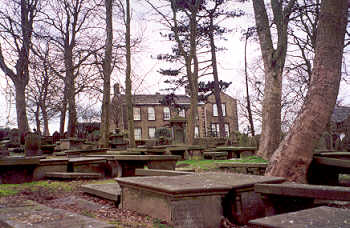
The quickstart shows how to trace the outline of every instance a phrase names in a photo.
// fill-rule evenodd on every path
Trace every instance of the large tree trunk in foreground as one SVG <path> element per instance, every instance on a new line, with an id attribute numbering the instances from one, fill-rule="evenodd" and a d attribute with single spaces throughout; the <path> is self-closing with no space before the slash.
<path id="1" fill-rule="evenodd" d="M 312 160 L 314 147 L 317 143 L 329 120 L 335 105 L 338 93 L 341 74 L 342 56 L 343 52 L 345 31 L 347 22 L 347 0 L 323 0 L 321 4 L 320 18 L 318 26 L 314 64 L 310 86 L 306 101 L 300 114 L 290 131 L 273 155 L 265 175 L 284 177 L 291 181 L 306 183 L 307 171 Z"/>
<path id="2" fill-rule="evenodd" d="M 106 16 L 106 34 L 107 32 L 106 42 L 105 55 L 103 63 L 103 69 L 104 83 L 103 92 L 102 113 L 101 117 L 100 136 L 101 134 L 100 141 L 100 145 L 103 147 L 109 147 L 109 135 L 110 127 L 109 129 L 110 121 L 110 79 L 111 73 L 112 51 L 112 42 L 113 38 L 112 21 L 112 0 L 105 0 Z"/>
<path id="3" fill-rule="evenodd" d="M 256 25 L 264 64 L 265 82 L 263 107 L 262 112 L 262 131 L 260 139 L 259 148 L 257 154 L 268 160 L 279 145 L 281 138 L 281 105 L 282 83 L 282 75 L 286 57 L 288 34 L 287 30 L 289 21 L 289 17 L 293 6 L 294 6 L 295 0 L 291 0 L 285 5 L 280 0 L 271 0 L 271 5 L 273 13 L 273 23 L 275 24 L 277 32 L 277 41 L 276 48 L 274 47 L 270 24 L 265 5 L 264 0 L 254 0 L 253 3 Z"/>

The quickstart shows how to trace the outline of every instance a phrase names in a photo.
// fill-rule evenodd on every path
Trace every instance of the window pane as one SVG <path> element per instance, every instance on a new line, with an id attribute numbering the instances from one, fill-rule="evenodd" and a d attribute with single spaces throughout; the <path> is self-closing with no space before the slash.
<path id="1" fill-rule="evenodd" d="M 219 137 L 220 135 L 220 127 L 218 123 L 216 125 L 216 133 L 217 131 L 216 136 Z"/>
<path id="2" fill-rule="evenodd" d="M 199 136 L 199 127 L 197 126 L 195 126 L 195 137 L 198 138 Z"/>
<path id="3" fill-rule="evenodd" d="M 170 120 L 170 111 L 169 107 L 164 107 L 163 112 L 163 119 L 166 120 Z"/>
<path id="4" fill-rule="evenodd" d="M 141 132 L 141 128 L 135 128 L 134 131 L 135 140 L 141 140 L 141 136 L 142 136 Z"/>
<path id="5" fill-rule="evenodd" d="M 218 104 L 213 104 L 213 116 L 218 116 L 217 105 Z"/>
<path id="6" fill-rule="evenodd" d="M 181 109 L 179 113 L 180 118 L 181 117 L 185 117 L 183 118 L 187 117 L 185 115 L 185 109 Z"/>
<path id="7" fill-rule="evenodd" d="M 217 136 L 216 124 L 212 123 L 211 126 L 211 135 L 215 137 Z"/>
<path id="8" fill-rule="evenodd" d="M 222 110 L 223 116 L 226 116 L 226 105 L 224 104 L 222 104 Z"/>
<path id="9" fill-rule="evenodd" d="M 156 128 L 150 127 L 148 130 L 149 139 L 150 138 L 154 138 L 155 136 L 155 132 Z"/>
<path id="10" fill-rule="evenodd" d="M 227 138 L 228 136 L 229 138 L 230 134 L 229 124 L 225 123 L 225 134 Z"/>
<path id="11" fill-rule="evenodd" d="M 155 120 L 155 112 L 154 107 L 148 107 L 148 120 Z"/>
<path id="12" fill-rule="evenodd" d="M 134 120 L 141 120 L 141 115 L 140 108 L 138 107 L 134 107 L 133 110 Z"/>

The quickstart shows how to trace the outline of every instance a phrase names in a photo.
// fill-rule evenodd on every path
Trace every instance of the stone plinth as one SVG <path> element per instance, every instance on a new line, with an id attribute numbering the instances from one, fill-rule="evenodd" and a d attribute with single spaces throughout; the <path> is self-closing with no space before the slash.
<path id="1" fill-rule="evenodd" d="M 222 170 L 237 173 L 247 174 L 258 175 L 264 175 L 265 171 L 267 167 L 267 163 L 250 163 L 232 162 L 216 162 L 216 167 L 220 168 Z"/>
<path id="2" fill-rule="evenodd" d="M 70 158 L 68 164 L 68 171 L 71 172 L 80 172 L 84 173 L 87 172 L 96 173 L 100 173 L 103 177 L 106 175 L 107 165 L 107 161 L 105 158 L 101 157 L 81 157 L 77 158 Z"/>
<path id="3" fill-rule="evenodd" d="M 185 159 L 192 160 L 203 160 L 204 158 L 204 154 L 203 156 L 204 150 L 204 148 L 199 146 L 189 146 L 188 149 L 188 158 L 185 157 Z"/>
<path id="4" fill-rule="evenodd" d="M 64 150 L 81 149 L 82 145 L 84 141 L 84 140 L 79 139 L 75 138 L 70 138 L 68 139 L 61 139 L 60 142 L 60 149 L 63 150 Z"/>
<path id="5" fill-rule="evenodd" d="M 38 157 L 2 157 L 4 158 L 0 158 L 0 183 L 3 184 L 17 184 L 25 182 L 29 182 L 33 180 L 33 172 L 35 168 L 40 162 L 40 158 Z"/>
<path id="6" fill-rule="evenodd" d="M 215 151 L 224 151 L 228 152 L 228 159 L 237 158 L 243 158 L 254 155 L 256 150 L 256 147 L 244 147 L 226 146 L 221 146 L 223 147 L 219 147 L 215 148 Z"/>
<path id="7" fill-rule="evenodd" d="M 35 167 L 33 174 L 33 180 L 40 180 L 45 178 L 45 173 L 50 172 L 65 172 L 67 171 L 68 159 L 62 158 L 53 158 L 51 159 L 40 159 L 40 163 L 39 165 Z"/>
<path id="8" fill-rule="evenodd" d="M 278 183 L 283 181 L 283 178 L 269 177 L 223 173 L 197 173 L 190 175 L 164 177 L 166 176 L 148 177 L 120 178 L 116 179 L 122 190 L 122 207 L 155 217 L 166 221 L 175 227 L 188 228 L 194 228 L 198 227 L 205 228 L 220 227 L 220 220 L 223 215 L 238 223 L 246 223 L 251 219 L 263 216 L 264 211 L 262 202 L 258 195 L 252 190 L 255 183 Z"/>

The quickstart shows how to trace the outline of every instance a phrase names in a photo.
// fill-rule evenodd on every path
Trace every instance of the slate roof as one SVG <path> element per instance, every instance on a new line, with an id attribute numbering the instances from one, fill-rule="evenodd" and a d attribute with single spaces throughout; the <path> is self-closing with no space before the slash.
<path id="1" fill-rule="evenodd" d="M 331 117 L 331 121 L 336 123 L 343 122 L 345 120 L 349 117 L 350 117 L 350 107 L 342 106 L 336 106 L 334 109 L 334 110 Z"/>
<path id="2" fill-rule="evenodd" d="M 134 103 L 137 104 L 160 104 L 160 101 L 167 95 L 161 94 L 141 94 L 137 95 L 133 95 Z M 177 104 L 190 104 L 190 97 L 186 95 L 176 95 L 176 97 L 175 99 Z M 125 96 L 124 94 L 119 98 L 123 101 L 125 101 Z"/>

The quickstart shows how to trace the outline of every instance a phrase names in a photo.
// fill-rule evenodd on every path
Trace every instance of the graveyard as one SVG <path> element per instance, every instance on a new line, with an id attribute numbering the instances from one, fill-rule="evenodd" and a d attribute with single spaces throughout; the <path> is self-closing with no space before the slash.
<path id="1" fill-rule="evenodd" d="M 256 147 L 254 140 L 243 138 L 236 139 L 227 146 L 219 140 L 211 145 L 187 145 L 183 142 L 172 143 L 171 137 L 168 144 L 159 143 L 159 139 L 140 141 L 136 148 L 130 148 L 124 135 L 111 134 L 109 148 L 99 148 L 96 141 L 78 138 L 44 137 L 33 134 L 25 135 L 23 146 L 18 134 L 13 130 L 1 140 L 0 177 L 0 223 L 2 227 L 179 227 L 183 228 L 204 227 L 349 227 L 348 214 L 350 210 L 350 159 L 350 152 L 341 152 L 321 150 L 315 151 L 313 162 L 310 167 L 309 184 L 299 184 L 287 182 L 283 177 L 263 176 L 269 163 L 255 155 Z"/>

